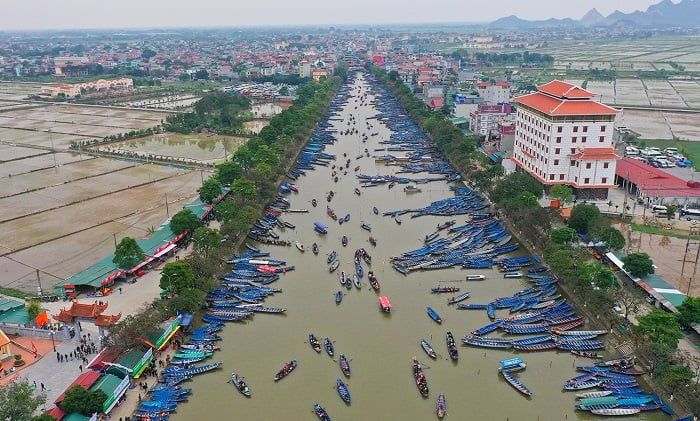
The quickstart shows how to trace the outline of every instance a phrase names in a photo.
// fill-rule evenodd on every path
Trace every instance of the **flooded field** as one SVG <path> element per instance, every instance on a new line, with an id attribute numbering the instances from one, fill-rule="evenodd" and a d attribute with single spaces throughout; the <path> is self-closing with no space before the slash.
<path id="1" fill-rule="evenodd" d="M 123 151 L 144 153 L 163 156 L 193 159 L 202 162 L 214 162 L 223 160 L 234 152 L 247 141 L 247 138 L 230 136 L 216 135 L 210 136 L 199 134 L 186 135 L 174 133 L 165 133 L 116 143 L 112 143 L 100 147 L 99 150 L 108 151 Z"/>
<path id="2" fill-rule="evenodd" d="M 446 296 L 429 293 L 432 286 L 455 286 L 472 293 L 468 302 L 484 303 L 530 286 L 525 280 L 505 279 L 497 270 L 448 270 L 416 272 L 404 277 L 389 266 L 389 257 L 423 246 L 422 238 L 450 218 L 429 216 L 412 219 L 406 215 L 401 226 L 380 212 L 394 209 L 422 207 L 435 200 L 452 196 L 445 181 L 422 185 L 422 193 L 408 195 L 398 186 L 388 191 L 387 185 L 362 189 L 360 197 L 352 193 L 359 184 L 352 171 L 333 182 L 330 167 L 318 167 L 298 180 L 300 192 L 289 197 L 292 208 L 310 210 L 309 214 L 284 214 L 284 219 L 297 226 L 280 233 L 282 238 L 301 241 L 308 249 L 315 241 L 321 249 L 318 256 L 289 247 L 266 247 L 274 257 L 297 267 L 274 285 L 284 290 L 266 301 L 266 305 L 287 307 L 285 315 L 256 315 L 253 322 L 229 324 L 223 331 L 222 351 L 215 354 L 214 359 L 223 361 L 223 369 L 198 377 L 184 386 L 195 390 L 189 401 L 179 405 L 174 420 L 208 419 L 299 420 L 313 419 L 312 404 L 319 401 L 335 420 L 387 419 L 408 420 L 434 420 L 435 398 L 440 392 L 447 395 L 449 420 L 538 420 L 595 419 L 588 414 L 574 411 L 574 394 L 561 392 L 562 382 L 576 374 L 575 365 L 589 363 L 564 352 L 521 353 L 529 367 L 518 376 L 535 393 L 529 400 L 520 395 L 498 375 L 498 360 L 514 356 L 514 352 L 460 347 L 459 363 L 448 359 L 444 335 L 449 329 L 459 341 L 463 335 L 489 322 L 485 312 L 460 310 L 446 304 Z M 348 291 L 340 306 L 334 303 L 334 293 L 339 290 L 338 273 L 328 273 L 325 255 L 337 250 L 341 264 L 339 271 L 353 272 L 353 252 L 363 246 L 372 256 L 372 268 L 381 283 L 382 294 L 389 296 L 394 307 L 391 315 L 379 311 L 376 294 L 368 289 L 365 276 L 363 289 Z M 397 167 L 382 166 L 370 158 L 355 159 L 366 147 L 371 151 L 390 134 L 387 128 L 372 120 L 379 133 L 362 144 L 358 135 L 338 135 L 339 142 L 326 148 L 326 152 L 352 158 L 351 168 L 359 164 L 361 174 L 393 174 Z M 348 383 L 352 396 L 352 406 L 343 404 L 334 388 L 336 378 L 343 377 L 337 361 L 313 351 L 306 342 L 309 333 L 333 339 L 337 353 L 345 353 L 353 367 Z M 415 356 L 423 362 L 431 393 L 429 400 L 420 397 L 412 376 L 410 359 Z M 374 107 L 350 101 L 341 114 L 346 121 L 352 112 L 361 134 L 367 118 L 377 113 Z M 233 370 L 244 376 L 254 395 L 250 400 L 243 397 L 227 381 Z M 351 221 L 339 226 L 326 215 L 325 193 L 332 189 L 336 194 L 330 205 L 340 215 L 351 214 Z M 272 376 L 293 357 L 300 365 L 290 376 L 276 383 Z M 429 339 L 440 356 L 434 361 L 429 359 L 418 346 L 421 338 Z M 321 237 L 312 230 L 314 220 L 329 224 L 328 235 Z M 431 306 L 443 316 L 440 326 L 426 316 L 426 306 Z M 368 243 L 369 233 L 359 227 L 362 221 L 371 224 L 377 248 Z M 484 282 L 463 282 L 466 272 L 486 275 Z M 660 414 L 646 414 L 632 419 L 653 420 L 666 419 Z M 339 242 L 344 234 L 350 239 L 346 249 Z M 372 206 L 379 207 L 380 215 L 373 215 Z M 311 207 L 311 199 L 318 199 L 318 207 Z M 334 120 L 335 127 L 347 127 Z M 459 224 L 465 217 L 455 217 Z"/>

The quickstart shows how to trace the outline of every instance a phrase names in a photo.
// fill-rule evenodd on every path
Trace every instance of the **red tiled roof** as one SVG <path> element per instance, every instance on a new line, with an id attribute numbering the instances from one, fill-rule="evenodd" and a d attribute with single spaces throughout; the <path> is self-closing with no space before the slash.
<path id="1" fill-rule="evenodd" d="M 551 116 L 580 115 L 615 115 L 618 111 L 613 108 L 595 101 L 587 100 L 577 100 L 573 101 L 560 99 L 538 92 L 514 98 L 516 102 Z"/>
<path id="2" fill-rule="evenodd" d="M 628 158 L 624 158 L 617 162 L 616 171 L 616 175 L 626 179 L 634 184 L 643 191 L 649 197 L 700 197 L 700 188 L 693 188 L 688 186 L 688 182 L 672 175 L 660 169 L 653 167 L 638 160 Z"/>
<path id="3" fill-rule="evenodd" d="M 121 313 L 120 313 L 116 315 L 98 315 L 95 319 L 95 320 L 94 324 L 98 326 L 109 327 L 114 325 L 121 317 Z"/>
<path id="4" fill-rule="evenodd" d="M 54 419 L 56 420 L 60 420 L 64 418 L 66 414 L 58 407 L 56 406 L 51 408 L 45 413 Z"/>
<path id="5" fill-rule="evenodd" d="M 615 154 L 615 149 L 611 147 L 588 147 L 578 149 L 576 153 L 571 155 L 572 158 L 586 160 L 601 160 L 605 159 L 614 160 L 620 159 L 620 157 Z"/>
<path id="6" fill-rule="evenodd" d="M 557 80 L 555 80 L 537 87 L 538 91 L 561 98 L 576 99 L 594 98 L 594 94 L 570 83 Z"/>
<path id="7" fill-rule="evenodd" d="M 99 304 L 95 303 L 91 304 L 84 304 L 73 301 L 70 309 L 61 309 L 58 315 L 53 316 L 54 319 L 65 323 L 71 323 L 73 318 L 95 318 L 105 311 L 108 307 L 108 303 Z"/>

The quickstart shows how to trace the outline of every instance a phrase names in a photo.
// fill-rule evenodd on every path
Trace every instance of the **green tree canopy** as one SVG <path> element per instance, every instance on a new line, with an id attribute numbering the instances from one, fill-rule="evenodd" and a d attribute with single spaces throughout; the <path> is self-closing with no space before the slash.
<path id="1" fill-rule="evenodd" d="M 553 185 L 550 191 L 550 196 L 553 198 L 558 199 L 565 203 L 569 203 L 573 198 L 573 192 L 571 187 L 567 185 Z"/>
<path id="2" fill-rule="evenodd" d="M 86 416 L 90 416 L 95 413 L 102 413 L 104 403 L 107 399 L 107 395 L 101 390 L 89 391 L 80 386 L 76 386 L 68 391 L 59 405 L 62 410 L 67 413 L 78 413 Z"/>
<path id="3" fill-rule="evenodd" d="M 215 211 L 215 217 L 218 222 L 224 223 L 229 221 L 234 218 L 239 209 L 237 205 L 234 201 L 229 199 L 225 199 L 216 206 Z"/>
<path id="4" fill-rule="evenodd" d="M 692 370 L 685 366 L 676 364 L 670 364 L 663 364 L 656 370 L 659 376 L 663 385 L 672 393 L 676 391 L 680 386 L 691 383 L 694 377 Z"/>
<path id="5" fill-rule="evenodd" d="M 624 264 L 624 269 L 634 276 L 639 277 L 643 277 L 654 272 L 653 262 L 647 253 L 639 252 L 641 253 L 632 253 L 624 257 L 622 260 Z"/>
<path id="6" fill-rule="evenodd" d="M 176 234 L 179 234 L 185 231 L 190 231 L 192 234 L 196 228 L 202 225 L 202 223 L 196 215 L 189 209 L 183 209 L 176 214 L 171 218 L 170 225 L 171 230 Z"/>
<path id="7" fill-rule="evenodd" d="M 601 216 L 600 212 L 596 205 L 590 204 L 577 204 L 572 210 L 571 216 L 568 223 L 570 227 L 581 233 L 589 233 L 590 230 L 597 222 Z"/>
<path id="8" fill-rule="evenodd" d="M 637 317 L 638 325 L 634 326 L 635 331 L 648 337 L 652 341 L 661 344 L 671 350 L 675 350 L 679 341 L 683 336 L 680 330 L 677 317 L 676 315 L 657 308 L 653 308 L 650 313 Z"/>
<path id="9" fill-rule="evenodd" d="M 187 262 L 181 260 L 177 261 L 171 262 L 165 264 L 161 272 L 161 277 L 159 285 L 161 289 L 169 291 L 179 295 L 184 291 L 195 286 L 195 278 L 189 265 Z"/>
<path id="10" fill-rule="evenodd" d="M 682 326 L 687 328 L 696 323 L 700 323 L 700 297 L 686 297 L 682 303 L 678 308 L 679 314 L 679 321 Z"/>
<path id="11" fill-rule="evenodd" d="M 212 250 L 218 248 L 221 244 L 221 236 L 217 230 L 202 226 L 195 229 L 192 240 L 194 249 L 206 255 Z"/>
<path id="12" fill-rule="evenodd" d="M 203 202 L 210 204 L 221 194 L 223 186 L 218 179 L 214 176 L 208 178 L 198 190 L 200 198 Z"/>
<path id="13" fill-rule="evenodd" d="M 601 241 L 604 241 L 607 245 L 609 249 L 614 250 L 621 250 L 625 245 L 625 239 L 622 233 L 617 229 L 613 227 L 608 227 L 596 233 L 596 238 Z"/>
<path id="14" fill-rule="evenodd" d="M 241 198 L 245 200 L 251 200 L 255 198 L 257 194 L 257 188 L 253 182 L 249 180 L 245 179 L 236 179 L 232 184 L 231 188 L 234 196 Z"/>
<path id="15" fill-rule="evenodd" d="M 42 311 L 41 303 L 37 300 L 31 300 L 26 304 L 26 309 L 27 313 L 31 319 L 35 319 Z"/>
<path id="16" fill-rule="evenodd" d="M 542 197 L 543 193 L 543 187 L 539 182 L 529 175 L 521 171 L 517 171 L 500 179 L 494 188 L 492 196 L 493 200 L 497 202 L 501 202 L 518 196 L 524 192 L 528 192 L 532 194 L 538 199 Z"/>
<path id="17" fill-rule="evenodd" d="M 241 176 L 241 169 L 239 165 L 231 161 L 226 161 L 216 166 L 216 172 L 215 176 L 221 183 L 225 184 L 229 184 Z"/>
<path id="18" fill-rule="evenodd" d="M 123 269 L 128 269 L 132 268 L 145 259 L 145 253 L 134 239 L 128 236 L 121 239 L 117 247 L 114 255 L 113 262 Z"/>
<path id="19" fill-rule="evenodd" d="M 39 406 L 43 405 L 46 401 L 45 395 L 34 395 L 33 386 L 26 380 L 20 379 L 0 388 L 0 420 L 15 421 L 26 421 L 31 420 L 33 414 Z"/>
<path id="20" fill-rule="evenodd" d="M 175 314 L 179 312 L 186 312 L 196 314 L 201 310 L 202 303 L 206 295 L 205 292 L 195 288 L 191 288 L 180 292 L 181 293 L 172 298 L 167 301 L 168 308 L 171 314 Z"/>
<path id="21" fill-rule="evenodd" d="M 573 228 L 567 227 L 562 227 L 560 228 L 556 228 L 552 230 L 550 237 L 553 242 L 557 244 L 563 244 L 573 242 L 577 239 L 576 232 Z"/>
<path id="22" fill-rule="evenodd" d="M 533 193 L 526 191 L 521 193 L 517 196 L 516 201 L 517 205 L 526 208 L 535 208 L 540 207 L 537 197 Z"/>
<path id="23" fill-rule="evenodd" d="M 278 94 L 282 96 L 286 96 L 289 95 L 289 89 L 286 85 L 284 86 L 283 86 L 279 89 Z"/>
<path id="24" fill-rule="evenodd" d="M 592 285 L 594 285 L 603 290 L 608 290 L 617 284 L 614 274 L 610 269 L 603 267 L 601 263 L 596 261 L 592 263 L 584 263 L 579 265 L 576 270 L 576 274 L 579 279 L 589 282 Z"/>

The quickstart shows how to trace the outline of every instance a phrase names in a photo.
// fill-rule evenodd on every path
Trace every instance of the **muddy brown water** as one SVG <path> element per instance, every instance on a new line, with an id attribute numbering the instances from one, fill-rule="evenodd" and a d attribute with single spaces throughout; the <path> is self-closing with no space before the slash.
<path id="1" fill-rule="evenodd" d="M 489 322 L 485 312 L 460 310 L 446 304 L 447 294 L 430 294 L 430 288 L 440 284 L 458 287 L 473 294 L 467 302 L 484 303 L 527 287 L 525 280 L 505 279 L 496 270 L 447 270 L 420 272 L 404 276 L 390 268 L 389 257 L 421 246 L 423 237 L 449 218 L 404 216 L 402 226 L 380 213 L 390 209 L 422 207 L 432 201 L 450 196 L 447 183 L 422 184 L 422 193 L 406 195 L 399 186 L 390 190 L 385 186 L 363 189 L 360 197 L 352 192 L 359 185 L 352 170 L 358 164 L 363 174 L 390 174 L 397 168 L 376 164 L 372 158 L 354 159 L 366 146 L 371 152 L 390 132 L 375 120 L 369 120 L 381 134 L 362 144 L 358 136 L 339 136 L 339 142 L 326 149 L 340 158 L 345 152 L 351 160 L 351 170 L 335 184 L 331 179 L 331 167 L 319 167 L 298 180 L 300 192 L 289 196 L 293 208 L 311 209 L 309 214 L 285 214 L 282 218 L 296 225 L 296 230 L 280 231 L 281 238 L 301 241 L 309 250 L 303 254 L 293 247 L 263 247 L 275 257 L 297 267 L 274 285 L 284 290 L 266 301 L 266 305 L 287 307 L 286 315 L 256 315 L 252 321 L 227 325 L 222 332 L 221 350 L 212 359 L 224 361 L 223 369 L 198 377 L 182 386 L 195 389 L 189 401 L 178 406 L 174 419 L 313 420 L 312 403 L 322 403 L 334 420 L 435 419 L 435 399 L 440 392 L 447 395 L 449 420 L 555 420 L 596 418 L 574 410 L 575 394 L 562 392 L 561 383 L 577 374 L 575 366 L 589 363 L 564 352 L 520 353 L 529 366 L 517 376 L 534 392 L 531 400 L 522 396 L 504 381 L 497 371 L 499 360 L 515 356 L 513 351 L 490 350 L 460 346 L 457 364 L 448 359 L 444 333 L 450 329 L 460 344 L 463 335 Z M 394 307 L 390 315 L 379 311 L 376 294 L 368 288 L 366 273 L 361 290 L 348 291 L 340 305 L 334 303 L 334 293 L 339 290 L 338 272 L 353 273 L 353 252 L 363 246 L 372 256 L 372 268 L 380 280 L 382 292 L 390 298 Z M 350 359 L 352 374 L 346 381 L 353 397 L 349 407 L 340 400 L 334 386 L 337 378 L 344 378 L 336 358 L 342 352 Z M 421 398 L 411 374 L 411 359 L 415 356 L 424 363 L 430 390 L 429 399 Z M 336 359 L 314 352 L 306 342 L 309 332 L 334 340 Z M 372 106 L 360 106 L 351 99 L 342 116 L 355 115 L 361 134 L 365 126 L 365 119 L 377 112 Z M 245 377 L 254 395 L 247 400 L 227 382 L 233 370 Z M 351 222 L 339 225 L 326 216 L 325 191 L 338 192 L 330 205 L 339 216 L 351 214 Z M 277 383 L 272 378 L 282 365 L 295 357 L 300 363 L 295 371 Z M 329 275 L 325 254 L 337 250 L 342 264 L 336 273 Z M 418 344 L 421 338 L 429 339 L 440 357 L 430 361 Z M 483 273 L 488 279 L 481 282 L 448 282 L 464 278 L 466 273 Z M 313 221 L 321 221 L 329 225 L 329 233 L 322 238 L 313 231 Z M 379 240 L 376 249 L 368 243 L 369 234 L 359 227 L 362 220 L 372 225 L 372 236 Z M 444 317 L 440 326 L 426 315 L 426 306 L 432 306 Z M 657 413 L 644 415 L 635 419 L 666 419 Z M 321 252 L 316 257 L 310 251 L 313 241 L 319 244 Z M 343 234 L 350 238 L 346 249 L 339 242 Z M 381 209 L 378 216 L 371 212 L 373 205 Z M 345 123 L 334 121 L 335 127 L 345 127 Z M 319 200 L 316 209 L 309 202 Z"/>

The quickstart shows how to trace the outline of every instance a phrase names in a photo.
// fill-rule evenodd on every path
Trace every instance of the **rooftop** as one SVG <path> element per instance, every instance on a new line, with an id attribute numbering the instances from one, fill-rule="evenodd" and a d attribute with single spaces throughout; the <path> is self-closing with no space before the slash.
<path id="1" fill-rule="evenodd" d="M 617 160 L 621 158 L 615 153 L 615 149 L 611 147 L 587 147 L 585 148 L 579 148 L 575 154 L 571 155 L 572 158 L 584 160 L 602 160 L 606 159 L 613 160 Z"/>
<path id="2" fill-rule="evenodd" d="M 616 175 L 625 179 L 633 183 L 648 196 L 653 197 L 700 197 L 700 188 L 693 188 L 689 186 L 687 181 L 672 175 L 662 170 L 649 165 L 641 161 L 629 158 L 623 158 L 617 162 L 616 171 Z"/>
<path id="3" fill-rule="evenodd" d="M 598 102 L 590 100 L 571 100 L 558 98 L 541 92 L 537 92 L 528 94 L 515 98 L 515 102 L 534 109 L 550 116 L 597 115 L 608 115 L 612 116 L 616 115 L 618 111 L 613 108 Z"/>
<path id="4" fill-rule="evenodd" d="M 594 97 L 594 94 L 575 85 L 570 83 L 557 80 L 553 80 L 553 81 L 537 87 L 538 91 L 547 94 L 564 99 L 589 99 Z"/>

